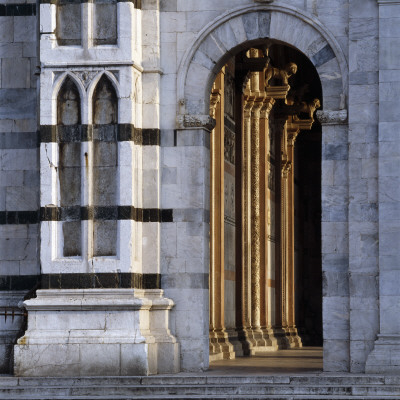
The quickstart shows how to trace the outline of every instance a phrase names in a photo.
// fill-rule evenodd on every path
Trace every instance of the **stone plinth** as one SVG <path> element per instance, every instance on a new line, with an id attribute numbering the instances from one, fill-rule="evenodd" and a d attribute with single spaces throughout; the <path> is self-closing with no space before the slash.
<path id="1" fill-rule="evenodd" d="M 366 373 L 383 374 L 400 374 L 400 335 L 378 335 L 378 339 L 375 343 L 375 348 L 369 355 L 366 364 Z"/>
<path id="2" fill-rule="evenodd" d="M 172 300 L 163 297 L 163 290 L 113 289 L 74 289 L 72 290 L 38 290 L 36 298 L 24 302 L 28 315 L 28 329 L 23 337 L 19 339 L 14 349 L 15 374 L 21 376 L 86 376 L 147 375 L 159 373 L 175 373 L 179 371 L 179 345 L 169 331 L 168 324 L 168 314 L 173 305 Z"/>

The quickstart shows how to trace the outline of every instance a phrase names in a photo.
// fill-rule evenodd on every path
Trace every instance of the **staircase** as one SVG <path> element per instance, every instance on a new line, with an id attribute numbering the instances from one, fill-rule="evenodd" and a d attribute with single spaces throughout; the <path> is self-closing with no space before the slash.
<path id="1" fill-rule="evenodd" d="M 350 374 L 336 375 L 323 373 L 319 374 L 295 375 L 235 376 L 213 376 L 205 375 L 184 374 L 144 377 L 91 377 L 69 378 L 22 378 L 7 376 L 0 376 L 0 399 L 13 400 L 104 400 L 153 399 L 234 399 L 253 400 L 264 399 L 287 400 L 297 399 L 308 400 L 320 399 L 329 400 L 349 399 L 360 400 L 400 400 L 400 376 L 354 375 Z"/>

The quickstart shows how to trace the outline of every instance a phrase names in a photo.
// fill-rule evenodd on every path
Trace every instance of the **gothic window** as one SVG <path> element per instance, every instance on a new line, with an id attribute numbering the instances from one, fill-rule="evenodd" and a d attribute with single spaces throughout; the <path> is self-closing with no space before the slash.
<path id="1" fill-rule="evenodd" d="M 75 135 L 76 130 L 79 130 L 80 118 L 80 97 L 79 92 L 74 82 L 68 76 L 60 89 L 57 100 L 57 109 L 58 127 L 59 135 L 66 138 L 64 142 L 59 143 L 59 166 L 60 206 L 65 208 L 80 207 L 81 203 L 81 146 L 80 142 L 75 142 L 66 139 Z M 66 221 L 62 223 L 63 239 L 63 257 L 81 256 L 81 221 Z"/>
<path id="2" fill-rule="evenodd" d="M 79 92 L 76 86 L 72 80 L 68 76 L 62 86 L 59 92 L 57 100 L 57 119 L 58 125 L 75 125 L 80 123 L 80 97 Z"/>
<path id="3" fill-rule="evenodd" d="M 117 123 L 118 105 L 117 98 L 114 87 L 108 78 L 104 74 L 98 83 L 94 93 L 93 100 L 93 123 L 96 125 L 115 124 Z"/>
<path id="4" fill-rule="evenodd" d="M 93 181 L 94 185 L 93 200 L 94 207 L 108 207 L 117 205 L 117 178 L 118 146 L 117 140 L 118 104 L 117 96 L 114 87 L 107 77 L 104 74 L 98 83 L 93 96 Z M 117 220 L 107 216 L 105 219 L 94 221 L 94 225 L 93 256 L 115 256 L 116 254 Z"/>

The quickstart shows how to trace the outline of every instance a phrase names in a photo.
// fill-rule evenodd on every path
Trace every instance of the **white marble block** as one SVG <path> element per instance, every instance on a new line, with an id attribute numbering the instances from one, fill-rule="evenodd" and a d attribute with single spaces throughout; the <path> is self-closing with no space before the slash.
<path id="1" fill-rule="evenodd" d="M 170 332 L 168 326 L 168 314 L 173 305 L 172 300 L 165 298 L 162 290 L 120 289 L 76 289 L 72 290 L 38 290 L 36 298 L 23 302 L 28 312 L 28 329 L 23 337 L 19 339 L 14 351 L 15 374 L 19 376 L 101 376 L 147 375 L 159 373 L 175 373 L 179 371 L 179 345 Z"/>

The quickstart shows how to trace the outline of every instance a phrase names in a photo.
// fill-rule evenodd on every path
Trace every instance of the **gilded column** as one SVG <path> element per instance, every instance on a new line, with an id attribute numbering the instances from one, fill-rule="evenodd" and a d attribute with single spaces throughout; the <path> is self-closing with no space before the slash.
<path id="1" fill-rule="evenodd" d="M 224 318 L 225 312 L 225 303 L 224 288 L 225 284 L 224 275 L 225 262 L 224 257 L 224 145 L 224 68 L 216 79 L 212 92 L 210 100 L 210 115 L 216 119 L 216 125 L 211 134 L 211 197 L 210 201 L 211 205 L 210 212 L 211 232 L 210 251 L 210 354 L 211 360 L 224 358 L 229 359 L 234 358 L 234 354 L 232 345 L 229 341 L 225 326 Z"/>
<path id="2" fill-rule="evenodd" d="M 287 157 L 290 167 L 287 172 L 286 184 L 287 186 L 287 209 L 286 215 L 287 219 L 286 223 L 287 237 L 286 249 L 287 263 L 286 279 L 287 303 L 286 321 L 287 329 L 286 327 L 290 347 L 301 347 L 302 343 L 300 338 L 298 335 L 295 323 L 295 284 L 294 267 L 295 263 L 294 256 L 294 176 L 294 147 L 295 141 L 300 130 L 296 125 L 293 129 L 287 129 Z"/>
<path id="3" fill-rule="evenodd" d="M 251 129 L 251 186 L 250 190 L 251 196 L 251 303 L 251 325 L 253 329 L 260 329 L 260 267 L 261 248 L 260 221 L 260 113 L 263 102 L 263 98 L 257 98 L 254 103 L 252 110 Z"/>
<path id="4" fill-rule="evenodd" d="M 266 346 L 278 349 L 277 341 L 274 337 L 271 329 L 270 322 L 272 317 L 271 313 L 272 311 L 269 305 L 269 287 L 270 283 L 269 274 L 269 232 L 271 199 L 269 193 L 269 152 L 270 142 L 269 115 L 276 101 L 270 97 L 265 97 L 260 112 L 260 207 L 260 230 L 261 234 L 260 243 L 261 262 L 260 271 L 260 298 L 261 306 L 260 323 L 263 338 Z"/>
<path id="5" fill-rule="evenodd" d="M 248 300 L 251 299 L 251 281 L 250 277 L 251 259 L 251 217 L 250 213 L 251 205 L 250 187 L 251 177 L 250 159 L 251 139 L 251 113 L 254 103 L 254 98 L 249 94 L 245 96 L 244 109 L 242 156 L 242 180 L 243 184 L 242 193 L 242 242 L 243 288 L 243 324 L 245 329 L 250 327 L 251 323 L 251 302 Z"/>
<path id="6" fill-rule="evenodd" d="M 282 267 L 281 280 L 282 324 L 283 329 L 287 326 L 287 311 L 288 307 L 287 286 L 288 256 L 288 239 L 287 235 L 288 227 L 288 201 L 287 186 L 289 172 L 292 167 L 287 155 L 287 146 L 286 142 L 287 138 L 287 130 L 286 123 L 282 134 L 281 149 L 281 158 L 282 156 L 281 165 L 281 269 Z"/>
<path id="7" fill-rule="evenodd" d="M 219 145 L 217 130 L 217 125 L 211 133 L 211 161 L 210 159 L 211 181 L 210 193 L 211 197 L 210 218 L 210 264 L 209 287 L 209 323 L 210 345 L 210 356 L 219 352 L 219 348 L 215 332 L 216 325 L 217 298 L 218 284 L 217 269 L 219 269 L 220 242 L 218 212 L 219 214 L 219 203 L 217 200 L 217 192 L 220 191 L 217 185 L 219 181 L 218 154 Z M 210 116 L 215 119 L 217 112 L 217 108 L 221 99 L 221 94 L 219 89 L 215 83 L 214 83 L 210 100 Z"/>
<path id="8" fill-rule="evenodd" d="M 287 267 L 287 256 L 286 247 L 287 239 L 286 232 L 287 198 L 286 189 L 287 173 L 290 166 L 287 161 L 286 148 L 286 126 L 287 118 L 279 110 L 274 117 L 275 150 L 276 164 L 275 189 L 275 240 L 275 310 L 274 323 L 272 330 L 280 348 L 288 348 L 288 342 L 285 331 L 287 314 L 287 283 L 286 275 Z M 283 106 L 279 105 L 280 109 Z"/>

